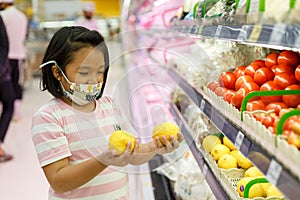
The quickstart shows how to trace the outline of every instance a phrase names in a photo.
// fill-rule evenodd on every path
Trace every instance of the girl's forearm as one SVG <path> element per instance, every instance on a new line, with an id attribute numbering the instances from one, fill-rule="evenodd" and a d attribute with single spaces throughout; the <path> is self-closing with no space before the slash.
<path id="1" fill-rule="evenodd" d="M 61 169 L 57 172 L 53 178 L 52 182 L 53 184 L 51 185 L 53 189 L 57 192 L 62 193 L 72 190 L 79 187 L 83 185 L 92 179 L 100 173 L 107 167 L 95 158 L 93 158 L 86 161 L 76 165 L 70 165 Z"/>

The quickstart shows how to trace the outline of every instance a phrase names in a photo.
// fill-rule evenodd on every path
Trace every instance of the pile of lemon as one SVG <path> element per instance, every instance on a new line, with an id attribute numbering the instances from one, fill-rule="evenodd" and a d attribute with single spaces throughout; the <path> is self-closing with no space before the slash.
<path id="1" fill-rule="evenodd" d="M 277 187 L 276 187 L 270 183 L 257 183 L 253 185 L 252 185 L 249 190 L 249 198 L 261 197 L 265 198 L 274 197 L 272 198 L 277 197 L 276 199 L 280 199 L 284 198 L 283 194 L 279 191 Z M 239 193 L 240 197 L 244 197 L 245 188 L 249 182 L 257 178 L 265 178 L 263 174 L 261 173 L 257 167 L 253 166 L 246 170 L 243 178 L 241 178 L 237 185 L 237 192 Z"/>
<path id="2" fill-rule="evenodd" d="M 208 152 L 217 163 L 219 168 L 227 170 L 235 168 L 245 169 L 244 177 L 240 179 L 237 185 L 236 189 L 240 197 L 244 197 L 244 191 L 248 183 L 252 180 L 259 178 L 264 178 L 264 176 L 257 167 L 253 166 L 249 159 L 244 156 L 240 151 L 239 152 L 226 136 L 222 137 L 215 135 L 207 135 L 203 140 L 202 145 L 204 149 Z M 269 183 L 257 183 L 250 187 L 249 194 L 249 198 L 262 197 L 262 198 L 273 197 L 278 197 L 278 199 L 283 197 L 282 193 L 273 185 Z"/>
<path id="3" fill-rule="evenodd" d="M 215 135 L 207 135 L 203 140 L 202 144 L 204 148 L 212 157 L 217 163 L 218 167 L 224 169 L 240 168 L 247 169 L 253 166 L 251 162 L 239 151 L 238 151 L 228 138 L 225 136 L 221 138 Z"/>

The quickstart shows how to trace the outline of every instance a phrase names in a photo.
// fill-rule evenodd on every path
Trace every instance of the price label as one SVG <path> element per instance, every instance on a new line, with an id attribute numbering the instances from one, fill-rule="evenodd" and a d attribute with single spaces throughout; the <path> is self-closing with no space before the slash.
<path id="1" fill-rule="evenodd" d="M 192 34 L 197 34 L 198 32 L 199 26 L 195 25 L 193 25 L 190 32 Z"/>
<path id="2" fill-rule="evenodd" d="M 206 100 L 202 99 L 200 105 L 200 110 L 203 111 L 204 111 L 205 105 L 205 101 Z"/>
<path id="3" fill-rule="evenodd" d="M 204 177 L 206 176 L 208 169 L 207 165 L 204 163 L 202 173 Z"/>
<path id="4" fill-rule="evenodd" d="M 234 145 L 238 150 L 239 150 L 243 142 L 244 136 L 244 134 L 240 131 L 239 131 L 236 137 L 236 139 Z"/>
<path id="5" fill-rule="evenodd" d="M 215 36 L 217 39 L 220 35 L 222 29 L 222 25 L 218 25 L 216 31 Z"/>
<path id="6" fill-rule="evenodd" d="M 269 42 L 271 44 L 281 44 L 282 39 L 284 36 L 286 32 L 285 29 L 286 31 L 286 25 L 284 24 L 275 24 L 272 31 Z"/>
<path id="7" fill-rule="evenodd" d="M 258 39 L 262 31 L 262 25 L 256 25 L 254 26 L 249 39 L 251 42 L 257 42 Z"/>
<path id="8" fill-rule="evenodd" d="M 269 181 L 271 183 L 274 185 L 277 185 L 277 182 L 280 176 L 282 170 L 282 166 L 277 162 L 273 159 L 272 159 L 269 166 L 266 176 L 266 177 Z"/>
<path id="9" fill-rule="evenodd" d="M 249 27 L 250 26 L 245 25 L 243 26 L 242 27 L 239 33 L 237 40 L 241 41 L 245 41 L 247 39 L 247 35 Z"/>

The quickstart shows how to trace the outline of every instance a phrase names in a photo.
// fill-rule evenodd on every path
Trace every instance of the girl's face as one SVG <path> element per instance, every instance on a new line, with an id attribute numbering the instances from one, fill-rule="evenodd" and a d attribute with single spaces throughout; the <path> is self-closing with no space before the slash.
<path id="1" fill-rule="evenodd" d="M 89 48 L 84 48 L 74 53 L 74 57 L 73 61 L 68 64 L 65 69 L 65 73 L 68 79 L 72 82 L 74 82 L 78 84 L 94 84 L 103 82 L 105 69 L 104 66 L 105 65 L 104 60 L 104 56 L 102 52 L 99 50 L 91 47 Z M 62 77 L 61 81 L 65 89 L 69 91 L 70 90 L 70 86 L 68 82 Z"/>

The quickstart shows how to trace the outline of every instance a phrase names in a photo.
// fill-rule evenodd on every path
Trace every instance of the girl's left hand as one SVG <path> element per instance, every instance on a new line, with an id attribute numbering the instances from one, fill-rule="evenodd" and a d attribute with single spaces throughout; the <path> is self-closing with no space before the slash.
<path id="1" fill-rule="evenodd" d="M 182 133 L 178 133 L 178 137 L 177 141 L 173 135 L 170 136 L 171 141 L 170 141 L 164 136 L 163 135 L 162 139 L 165 144 L 165 145 L 160 141 L 159 137 L 157 137 L 154 139 L 154 143 L 155 147 L 151 145 L 153 147 L 151 148 L 156 148 L 157 153 L 160 154 L 165 154 L 173 152 L 174 150 L 178 148 L 180 144 L 184 139 Z"/>

